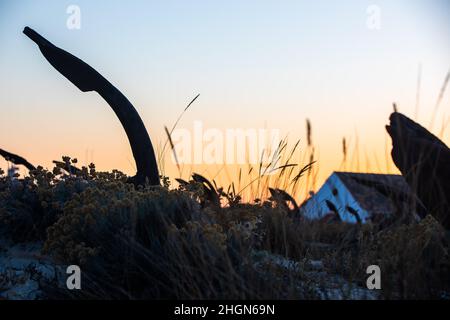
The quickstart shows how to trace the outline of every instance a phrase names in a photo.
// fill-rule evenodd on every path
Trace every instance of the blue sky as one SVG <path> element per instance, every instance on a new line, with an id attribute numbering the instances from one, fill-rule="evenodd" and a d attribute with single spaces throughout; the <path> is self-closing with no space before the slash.
<path id="1" fill-rule="evenodd" d="M 113 113 L 95 93 L 83 94 L 48 65 L 32 42 L 21 33 L 24 26 L 28 25 L 62 48 L 76 55 L 97 69 L 129 98 L 141 114 L 154 141 L 164 138 L 163 126 L 172 124 L 188 101 L 200 92 L 200 97 L 179 125 L 190 129 L 194 120 L 203 120 L 206 126 L 219 128 L 238 127 L 264 127 L 278 128 L 293 138 L 304 138 L 304 118 L 310 118 L 313 124 L 314 140 L 319 150 L 325 176 L 340 162 L 340 142 L 343 136 L 359 140 L 367 152 L 384 157 L 386 138 L 384 128 L 394 100 L 398 103 L 400 110 L 414 118 L 418 64 L 422 63 L 422 79 L 418 120 L 427 125 L 443 80 L 450 67 L 450 4 L 446 0 L 346 1 L 42 1 L 8 1 L 0 0 L 0 85 L 2 92 L 0 96 L 0 146 L 26 156 L 33 162 L 48 164 L 62 153 L 84 158 L 87 150 L 95 150 L 95 161 L 104 169 L 118 168 L 128 172 L 132 171 L 131 154 L 125 137 Z M 81 30 L 66 29 L 67 8 L 71 3 L 81 8 Z M 371 30 L 366 27 L 367 7 L 376 4 L 381 10 L 381 30 Z M 448 92 L 440 106 L 437 125 L 449 117 L 450 101 Z M 449 143 L 448 129 L 442 138 Z"/>

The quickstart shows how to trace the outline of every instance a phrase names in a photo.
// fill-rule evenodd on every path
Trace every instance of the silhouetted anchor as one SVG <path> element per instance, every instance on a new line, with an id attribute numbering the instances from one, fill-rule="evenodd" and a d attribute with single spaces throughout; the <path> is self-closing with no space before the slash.
<path id="1" fill-rule="evenodd" d="M 415 122 L 398 112 L 393 112 L 390 117 L 390 126 L 385 126 L 392 139 L 393 144 L 392 155 L 393 161 L 407 181 L 409 185 L 426 207 L 427 211 L 437 219 L 446 229 L 450 229 L 450 149 L 439 139 L 427 130 Z"/>
<path id="2" fill-rule="evenodd" d="M 21 165 L 25 166 L 28 170 L 32 171 L 36 170 L 35 166 L 34 166 L 30 163 L 24 158 L 18 155 L 14 154 L 2 149 L 0 149 L 0 155 L 6 159 L 8 161 L 16 165 Z"/>
<path id="3" fill-rule="evenodd" d="M 119 119 L 127 135 L 137 167 L 137 172 L 135 176 L 130 178 L 130 182 L 137 184 L 143 184 L 148 180 L 149 185 L 159 185 L 159 175 L 154 150 L 150 138 L 142 120 L 136 110 L 126 97 L 97 71 L 87 64 L 78 58 L 54 45 L 29 27 L 25 27 L 23 33 L 36 43 L 39 47 L 41 52 L 50 64 L 83 92 L 91 91 L 95 91 L 103 97 L 113 110 Z"/>

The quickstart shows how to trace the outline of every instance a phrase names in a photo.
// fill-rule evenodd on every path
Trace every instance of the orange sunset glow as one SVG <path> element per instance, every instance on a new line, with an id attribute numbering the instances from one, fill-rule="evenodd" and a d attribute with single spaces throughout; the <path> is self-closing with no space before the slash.
<path id="1" fill-rule="evenodd" d="M 164 126 L 171 128 L 187 104 L 200 92 L 199 96 L 182 117 L 176 128 L 193 131 L 194 121 L 201 121 L 205 129 L 215 129 L 224 133 L 227 129 L 274 129 L 289 140 L 289 147 L 301 140 L 292 160 L 301 167 L 308 163 L 313 149 L 314 164 L 310 183 L 296 190 L 297 197 L 304 198 L 310 190 L 316 190 L 334 170 L 363 172 L 398 173 L 390 158 L 391 142 L 384 128 L 396 102 L 399 110 L 428 128 L 448 144 L 450 140 L 448 127 L 450 98 L 444 82 L 450 67 L 450 42 L 447 11 L 440 9 L 444 2 L 436 1 L 431 6 L 420 0 L 409 6 L 405 1 L 381 3 L 380 28 L 370 28 L 367 4 L 350 1 L 344 4 L 289 2 L 280 9 L 272 2 L 264 2 L 255 11 L 250 4 L 231 3 L 214 5 L 214 16 L 204 7 L 187 9 L 183 3 L 167 5 L 139 2 L 127 8 L 110 3 L 79 1 L 84 12 L 81 29 L 67 30 L 65 23 L 66 13 L 53 2 L 41 3 L 20 1 L 3 3 L 10 15 L 1 19 L 0 26 L 3 45 L 0 53 L 2 72 L 0 76 L 2 113 L 0 131 L 2 147 L 25 157 L 32 163 L 52 168 L 52 161 L 67 155 L 79 160 L 80 166 L 95 162 L 99 170 L 118 169 L 130 175 L 135 172 L 133 157 L 122 127 L 104 101 L 95 93 L 84 94 L 48 66 L 35 49 L 20 33 L 26 23 L 37 27 L 57 45 L 75 54 L 101 72 L 129 98 L 142 117 L 158 154 L 167 141 Z M 237 182 L 241 168 L 241 186 L 253 179 L 248 175 L 249 165 L 183 163 L 181 177 L 187 179 L 192 172 L 202 173 L 224 187 Z M 160 165 L 163 174 L 173 179 L 181 175 L 167 147 Z M 307 145 L 306 118 L 312 122 L 312 146 Z M 284 15 L 282 20 L 268 20 L 269 14 Z M 345 163 L 342 142 L 345 137 L 347 152 Z M 47 19 L 47 14 L 53 14 L 60 19 Z M 8 165 L 2 158 L 0 166 L 6 169 Z M 440 91 L 445 92 L 437 104 Z"/>

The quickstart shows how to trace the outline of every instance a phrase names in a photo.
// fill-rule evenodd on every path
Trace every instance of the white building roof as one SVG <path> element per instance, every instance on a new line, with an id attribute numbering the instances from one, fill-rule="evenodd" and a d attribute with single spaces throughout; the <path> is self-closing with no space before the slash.
<path id="1" fill-rule="evenodd" d="M 418 205 L 418 199 L 412 195 L 406 182 L 401 175 L 342 172 L 334 172 L 326 181 L 319 191 L 304 203 L 301 209 L 304 215 L 309 218 L 320 218 L 331 212 L 336 212 L 340 216 L 341 220 L 355 223 L 359 218 L 363 223 L 381 215 L 394 215 L 401 210 L 407 209 L 415 212 L 414 208 Z"/>

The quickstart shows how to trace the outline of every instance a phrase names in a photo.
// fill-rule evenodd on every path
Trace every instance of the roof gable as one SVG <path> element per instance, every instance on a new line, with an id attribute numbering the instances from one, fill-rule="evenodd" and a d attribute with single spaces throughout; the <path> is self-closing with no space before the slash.
<path id="1" fill-rule="evenodd" d="M 386 174 L 374 174 L 364 173 L 342 172 L 335 172 L 336 176 L 340 179 L 362 208 L 374 215 L 381 214 L 393 214 L 399 209 L 403 209 L 412 210 L 418 200 L 411 192 L 409 187 L 402 175 Z"/>

